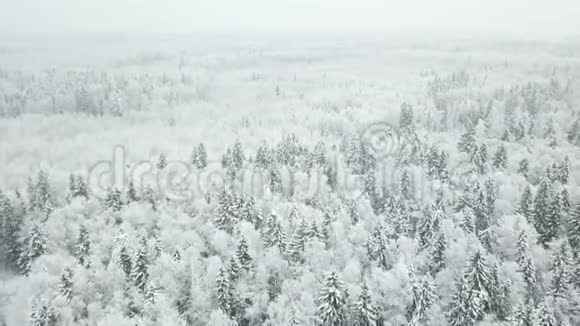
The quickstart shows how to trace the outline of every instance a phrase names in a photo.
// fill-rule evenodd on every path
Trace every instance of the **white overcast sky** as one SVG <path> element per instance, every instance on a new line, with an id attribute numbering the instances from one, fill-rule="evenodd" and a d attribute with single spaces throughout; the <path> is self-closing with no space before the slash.
<path id="1" fill-rule="evenodd" d="M 94 33 L 147 33 L 250 32 L 315 32 L 319 33 L 370 32 L 386 33 L 394 35 L 408 33 L 448 33 L 462 35 L 499 35 L 529 38 L 539 38 L 580 33 L 580 0 L 389 0 L 155 0 L 0 0 L 0 34 L 13 35 L 43 33 L 73 34 Z"/>

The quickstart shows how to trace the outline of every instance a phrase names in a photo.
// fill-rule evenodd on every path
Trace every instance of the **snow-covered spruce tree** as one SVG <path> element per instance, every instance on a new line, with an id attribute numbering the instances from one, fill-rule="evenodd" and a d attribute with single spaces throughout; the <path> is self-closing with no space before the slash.
<path id="1" fill-rule="evenodd" d="M 478 321 L 482 319 L 484 315 L 489 309 L 490 292 L 492 285 L 489 269 L 481 252 L 476 251 L 472 256 L 464 270 L 462 277 L 458 280 L 456 292 L 452 300 L 447 316 L 450 325 L 455 326 L 473 325 Z"/>
<path id="2" fill-rule="evenodd" d="M 401 133 L 405 135 L 414 133 L 415 129 L 415 121 L 412 106 L 407 103 L 402 103 L 400 108 L 399 129 Z"/>
<path id="3" fill-rule="evenodd" d="M 401 173 L 400 187 L 400 191 L 403 198 L 407 200 L 412 199 L 413 199 L 414 192 L 412 186 L 411 187 L 411 182 L 408 170 L 404 170 L 402 174 Z"/>
<path id="4" fill-rule="evenodd" d="M 147 241 L 145 237 L 142 237 L 140 241 L 139 246 L 134 262 L 132 273 L 132 277 L 135 287 L 144 292 L 147 286 L 149 278 L 149 263 L 148 256 Z"/>
<path id="5" fill-rule="evenodd" d="M 549 291 L 552 296 L 560 298 L 566 298 L 569 294 L 571 284 L 571 280 L 570 261 L 571 259 L 568 246 L 566 242 L 563 242 L 560 246 L 559 250 L 555 253 L 550 270 L 552 277 Z"/>
<path id="6" fill-rule="evenodd" d="M 317 317 L 321 325 L 328 326 L 341 326 L 346 325 L 347 319 L 347 304 L 348 306 L 347 297 L 348 297 L 345 286 L 339 275 L 335 272 L 331 272 L 326 276 L 321 288 L 318 300 Z"/>
<path id="7" fill-rule="evenodd" d="M 562 224 L 563 218 L 562 214 L 564 209 L 561 206 L 561 199 L 559 194 L 554 197 L 550 206 L 549 215 L 545 222 L 544 229 L 544 233 L 540 235 L 540 240 L 542 243 L 546 243 L 554 239 L 558 238 L 563 228 Z"/>
<path id="8" fill-rule="evenodd" d="M 307 238 L 308 228 L 305 219 L 301 219 L 301 221 L 295 229 L 292 235 L 292 238 L 288 247 L 288 254 L 290 258 L 294 261 L 299 261 L 302 256 L 305 246 Z"/>
<path id="9" fill-rule="evenodd" d="M 519 267 L 518 271 L 521 273 L 526 284 L 527 289 L 529 297 L 535 299 L 536 293 L 536 270 L 534 262 L 531 256 L 529 251 L 529 247 L 526 233 L 522 230 L 519 234 L 517 243 L 516 244 L 516 250 L 517 252 L 516 261 Z"/>
<path id="10" fill-rule="evenodd" d="M 75 244 L 75 248 L 74 255 L 80 265 L 86 268 L 90 268 L 90 251 L 91 243 L 88 232 L 87 227 L 82 224 L 79 231 L 79 235 Z"/>
<path id="11" fill-rule="evenodd" d="M 128 204 L 134 202 L 138 202 L 139 200 L 133 181 L 129 181 L 128 188 L 126 196 L 126 200 Z"/>
<path id="12" fill-rule="evenodd" d="M 376 261 L 377 265 L 385 270 L 389 270 L 392 266 L 391 256 L 390 251 L 388 245 L 388 240 L 386 235 L 382 226 L 378 226 L 370 236 L 367 242 L 367 251 L 370 261 Z"/>
<path id="13" fill-rule="evenodd" d="M 281 173 L 277 166 L 273 163 L 269 168 L 268 174 L 269 176 L 268 182 L 269 188 L 272 194 L 283 194 L 283 189 Z"/>
<path id="14" fill-rule="evenodd" d="M 141 202 L 148 203 L 153 211 L 157 211 L 157 205 L 155 197 L 155 192 L 151 186 L 147 185 L 141 198 Z"/>
<path id="15" fill-rule="evenodd" d="M 242 236 L 238 244 L 236 252 L 236 257 L 242 269 L 247 272 L 253 269 L 253 260 L 251 256 L 249 255 L 247 242 L 246 237 Z"/>
<path id="16" fill-rule="evenodd" d="M 476 219 L 475 214 L 471 208 L 472 207 L 466 206 L 461 210 L 462 219 L 460 222 L 459 226 L 467 233 L 475 233 L 475 221 Z"/>
<path id="17" fill-rule="evenodd" d="M 421 219 L 418 226 L 417 233 L 419 246 L 420 250 L 426 249 L 432 245 L 435 240 L 435 236 L 439 230 L 440 216 L 442 215 L 437 210 L 441 209 L 434 205 L 430 207 L 423 210 Z"/>
<path id="18" fill-rule="evenodd" d="M 32 306 L 32 310 L 30 314 L 30 325 L 35 326 L 57 326 L 57 314 L 53 307 L 48 306 L 45 302 L 38 299 L 35 299 Z"/>
<path id="19" fill-rule="evenodd" d="M 235 255 L 232 255 L 228 261 L 227 268 L 227 272 L 231 282 L 234 283 L 239 279 L 242 270 L 240 265 Z"/>
<path id="20" fill-rule="evenodd" d="M 374 171 L 368 171 L 364 179 L 364 184 L 363 193 L 369 200 L 372 208 L 375 214 L 379 214 L 383 212 L 384 206 L 384 202 L 383 197 L 380 192 L 377 185 Z"/>
<path id="21" fill-rule="evenodd" d="M 234 145 L 232 152 L 232 162 L 238 171 L 242 169 L 246 158 L 243 152 L 242 145 L 238 139 Z"/>
<path id="22" fill-rule="evenodd" d="M 534 315 L 533 324 L 534 326 L 538 325 L 539 326 L 558 326 L 559 324 L 556 318 L 553 310 L 548 303 L 544 301 L 538 307 Z"/>
<path id="23" fill-rule="evenodd" d="M 535 221 L 534 202 L 533 197 L 530 186 L 528 184 L 524 189 L 519 203 L 518 212 L 519 213 L 524 216 L 531 225 L 535 225 Z"/>
<path id="24" fill-rule="evenodd" d="M 254 161 L 255 166 L 260 169 L 267 169 L 272 163 L 272 158 L 271 151 L 265 143 L 262 143 L 258 149 L 256 153 L 256 155 Z"/>
<path id="25" fill-rule="evenodd" d="M 563 212 L 563 216 L 567 217 L 570 211 L 571 206 L 569 193 L 566 187 L 563 187 L 562 191 L 558 194 L 559 196 L 560 202 Z"/>
<path id="26" fill-rule="evenodd" d="M 167 162 L 167 160 L 166 155 L 163 153 L 161 153 L 158 158 L 158 160 L 156 166 L 159 170 L 164 170 L 168 163 Z"/>
<path id="27" fill-rule="evenodd" d="M 65 299 L 69 303 L 72 298 L 73 294 L 72 293 L 73 281 L 72 283 L 73 272 L 71 268 L 69 267 L 65 267 L 65 268 L 61 276 L 61 277 L 58 289 L 59 292 Z"/>
<path id="28" fill-rule="evenodd" d="M 439 232 L 433 245 L 431 251 L 431 255 L 430 272 L 434 275 L 446 267 L 445 260 L 445 253 L 447 245 L 446 241 L 445 236 L 442 232 Z"/>
<path id="29" fill-rule="evenodd" d="M 214 223 L 218 228 L 223 229 L 229 232 L 233 231 L 234 224 L 237 222 L 240 211 L 241 200 L 233 194 L 230 193 L 224 189 L 219 195 L 218 200 L 216 215 L 214 219 Z"/>
<path id="30" fill-rule="evenodd" d="M 223 311 L 226 315 L 230 316 L 232 313 L 232 295 L 231 290 L 230 279 L 228 274 L 226 268 L 222 267 L 219 271 L 217 275 L 216 284 L 216 295 L 217 307 Z"/>
<path id="31" fill-rule="evenodd" d="M 478 144 L 480 145 L 475 145 L 475 147 L 474 151 L 471 156 L 471 162 L 473 165 L 476 172 L 482 175 L 485 175 L 487 171 L 488 155 L 487 150 L 487 146 L 484 144 Z"/>
<path id="32" fill-rule="evenodd" d="M 549 224 L 548 219 L 550 215 L 550 206 L 552 202 L 551 189 L 551 185 L 546 177 L 544 178 L 540 184 L 538 191 L 534 200 L 534 225 L 536 229 L 540 235 L 544 234 L 546 231 L 544 228 Z M 545 237 L 545 239 L 549 240 L 549 237 Z"/>
<path id="33" fill-rule="evenodd" d="M 566 156 L 558 165 L 557 169 L 558 179 L 563 185 L 567 184 L 569 179 L 570 171 L 570 161 L 568 156 Z"/>
<path id="34" fill-rule="evenodd" d="M 360 217 L 357 204 L 356 201 L 352 200 L 348 201 L 347 210 L 349 216 L 351 220 L 352 225 L 356 225 L 359 222 L 360 218 Z"/>
<path id="35" fill-rule="evenodd" d="M 132 272 L 132 262 L 127 247 L 123 244 L 120 250 L 119 256 L 118 259 L 118 263 L 123 271 L 127 281 L 131 280 Z"/>
<path id="36" fill-rule="evenodd" d="M 180 316 L 184 319 L 187 325 L 194 325 L 196 317 L 194 313 L 191 308 L 193 303 L 192 282 L 192 277 L 190 273 L 186 273 L 182 277 L 181 284 L 183 285 L 179 287 L 179 293 L 176 302 L 177 311 Z"/>
<path id="37" fill-rule="evenodd" d="M 419 278 L 415 277 L 412 284 L 413 301 L 407 309 L 406 315 L 409 325 L 422 325 L 428 323 L 429 318 L 427 313 L 433 303 L 437 300 L 436 287 L 435 281 L 429 276 Z"/>
<path id="38" fill-rule="evenodd" d="M 376 304 L 373 300 L 369 291 L 368 287 L 365 282 L 362 287 L 362 290 L 360 295 L 355 303 L 353 308 L 354 312 L 354 325 L 367 326 L 376 326 L 379 318 L 377 309 Z"/>
<path id="39" fill-rule="evenodd" d="M 466 153 L 470 155 L 474 152 L 475 146 L 475 129 L 471 126 L 469 126 L 466 130 L 461 136 L 459 141 L 457 145 L 457 147 L 460 153 L 461 152 Z"/>
<path id="40" fill-rule="evenodd" d="M 34 222 L 25 240 L 23 250 L 20 254 L 18 261 L 18 267 L 20 274 L 28 276 L 31 269 L 31 265 L 33 261 L 45 253 L 47 239 L 40 224 Z"/>
<path id="41" fill-rule="evenodd" d="M 196 160 L 194 164 L 198 169 L 203 169 L 208 166 L 207 165 L 207 155 L 206 151 L 205 146 L 202 142 L 197 146 L 195 158 Z"/>
<path id="42" fill-rule="evenodd" d="M 113 189 L 109 188 L 106 195 L 105 202 L 105 206 L 113 211 L 119 211 L 123 208 L 122 196 L 121 192 L 117 189 Z"/>
<path id="43" fill-rule="evenodd" d="M 326 146 L 324 142 L 322 141 L 318 141 L 315 146 L 313 150 L 311 160 L 313 165 L 314 164 L 318 166 L 318 167 L 322 167 L 326 165 L 327 163 L 326 150 Z"/>
<path id="44" fill-rule="evenodd" d="M 4 261 L 9 269 L 16 270 L 18 269 L 18 261 L 21 253 L 24 249 L 20 238 L 23 221 L 23 216 L 17 212 L 12 203 L 11 200 L 0 191 L 0 225 L 1 229 L 0 236 L 0 247 L 2 250 Z"/>
<path id="45" fill-rule="evenodd" d="M 568 222 L 568 228 L 567 232 L 568 236 L 568 240 L 573 251 L 574 257 L 578 258 L 580 253 L 580 204 L 577 204 L 575 209 L 570 215 Z"/>
<path id="46" fill-rule="evenodd" d="M 505 322 L 511 313 L 511 303 L 510 298 L 511 284 L 508 280 L 504 281 L 501 276 L 499 269 L 499 265 L 496 263 L 493 267 L 491 273 L 491 280 L 490 297 L 489 308 L 490 312 L 495 313 L 498 319 Z"/>
<path id="47" fill-rule="evenodd" d="M 280 224 L 280 222 L 276 214 L 271 214 L 270 217 L 266 223 L 262 236 L 266 247 L 273 247 L 277 246 L 280 250 L 281 254 L 286 252 L 286 235 Z"/>
<path id="48" fill-rule="evenodd" d="M 497 151 L 494 156 L 493 165 L 494 167 L 499 169 L 500 168 L 506 169 L 507 167 L 507 151 L 505 147 L 506 146 L 500 145 L 499 149 Z"/>

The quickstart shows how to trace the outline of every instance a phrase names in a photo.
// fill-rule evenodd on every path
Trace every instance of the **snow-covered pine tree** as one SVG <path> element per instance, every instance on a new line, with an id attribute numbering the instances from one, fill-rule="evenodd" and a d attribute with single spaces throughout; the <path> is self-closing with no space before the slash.
<path id="1" fill-rule="evenodd" d="M 18 270 L 18 262 L 21 252 L 24 250 L 23 245 L 20 240 L 21 231 L 23 222 L 22 214 L 18 214 L 10 199 L 0 191 L 0 247 L 2 251 L 4 260 L 7 267 L 14 270 Z"/>
<path id="2" fill-rule="evenodd" d="M 488 159 L 487 146 L 484 144 L 478 144 L 480 145 L 475 145 L 475 148 L 473 153 L 471 157 L 471 161 L 475 169 L 479 174 L 484 175 L 487 171 L 487 165 Z"/>
<path id="3" fill-rule="evenodd" d="M 163 153 L 161 153 L 158 158 L 158 160 L 156 166 L 159 170 L 164 170 L 168 163 L 167 162 L 167 160 L 166 155 Z"/>
<path id="4" fill-rule="evenodd" d="M 347 210 L 349 216 L 351 220 L 352 225 L 356 225 L 359 221 L 360 220 L 360 216 L 358 211 L 358 207 L 356 201 L 352 200 L 348 201 Z"/>
<path id="5" fill-rule="evenodd" d="M 147 203 L 151 206 L 152 211 L 157 211 L 157 205 L 155 197 L 155 192 L 151 186 L 147 185 L 141 198 L 141 201 Z"/>
<path id="6" fill-rule="evenodd" d="M 246 158 L 243 152 L 242 145 L 238 139 L 234 145 L 232 152 L 232 162 L 238 171 L 242 169 Z"/>
<path id="7" fill-rule="evenodd" d="M 544 301 L 538 307 L 534 315 L 533 324 L 535 326 L 558 326 L 559 324 L 556 318 L 555 314 L 553 310 L 548 303 Z"/>
<path id="8" fill-rule="evenodd" d="M 569 294 L 571 283 L 571 278 L 570 261 L 571 259 L 567 242 L 562 242 L 557 252 L 555 253 L 550 270 L 552 275 L 552 278 L 549 291 L 552 296 L 559 298 L 566 298 Z"/>
<path id="9" fill-rule="evenodd" d="M 129 181 L 127 193 L 126 195 L 127 203 L 138 202 L 139 200 L 139 199 L 136 192 L 135 186 L 132 180 L 130 181 Z"/>
<path id="10" fill-rule="evenodd" d="M 79 231 L 79 235 L 75 244 L 75 248 L 74 255 L 80 265 L 86 268 L 90 268 L 90 250 L 91 244 L 87 228 L 82 224 Z"/>
<path id="11" fill-rule="evenodd" d="M 42 227 L 37 223 L 33 223 L 28 235 L 24 242 L 24 250 L 20 254 L 18 262 L 18 268 L 21 274 L 28 276 L 30 272 L 32 262 L 39 257 L 45 253 L 47 239 Z"/>
<path id="12" fill-rule="evenodd" d="M 268 183 L 270 191 L 274 194 L 283 194 L 283 189 L 281 173 L 277 166 L 276 167 L 273 163 L 269 168 L 269 179 Z"/>
<path id="13" fill-rule="evenodd" d="M 242 236 L 238 244 L 236 252 L 236 257 L 242 269 L 247 272 L 253 269 L 253 260 L 251 256 L 249 255 L 247 242 L 246 237 Z"/>
<path id="14" fill-rule="evenodd" d="M 127 247 L 123 244 L 120 250 L 118 261 L 126 277 L 126 280 L 131 280 L 132 274 L 132 262 Z"/>
<path id="15" fill-rule="evenodd" d="M 60 281 L 58 289 L 59 293 L 64 297 L 67 302 L 70 302 L 72 298 L 73 294 L 72 293 L 73 281 L 72 283 L 73 272 L 71 268 L 69 267 L 65 267 L 62 275 Z"/>
<path id="16" fill-rule="evenodd" d="M 266 144 L 262 143 L 258 149 L 256 153 L 256 156 L 254 162 L 255 166 L 260 169 L 266 169 L 271 165 L 272 161 L 270 150 Z"/>
<path id="17" fill-rule="evenodd" d="M 404 170 L 402 174 L 401 173 L 400 187 L 400 191 L 403 198 L 407 200 L 412 199 L 414 194 L 411 184 L 411 182 L 408 170 Z"/>
<path id="18" fill-rule="evenodd" d="M 266 247 L 272 247 L 277 246 L 280 250 L 280 252 L 284 254 L 286 251 L 286 235 L 280 224 L 280 222 L 276 214 L 271 214 L 266 224 L 263 235 L 264 242 Z"/>
<path id="19" fill-rule="evenodd" d="M 144 292 L 147 286 L 149 278 L 149 264 L 147 244 L 147 239 L 143 236 L 140 241 L 138 250 L 135 258 L 132 273 L 132 277 L 135 287 Z"/>
<path id="20" fill-rule="evenodd" d="M 407 309 L 407 320 L 409 321 L 409 325 L 424 325 L 428 320 L 427 313 L 433 303 L 437 300 L 436 287 L 435 281 L 429 276 L 418 278 L 416 276 L 412 282 L 412 288 L 413 300 L 411 304 Z"/>
<path id="21" fill-rule="evenodd" d="M 420 250 L 426 249 L 432 245 L 435 240 L 435 236 L 439 230 L 439 217 L 441 216 L 439 212 L 437 212 L 438 208 L 434 205 L 430 207 L 423 210 L 422 217 L 419 223 L 417 231 L 418 241 Z"/>
<path id="22" fill-rule="evenodd" d="M 490 294 L 489 311 L 496 314 L 497 318 L 502 321 L 505 321 L 509 316 L 511 312 L 511 303 L 510 299 L 511 283 L 503 280 L 500 274 L 499 265 L 496 263 L 493 267 L 491 273 L 491 283 Z"/>
<path id="23" fill-rule="evenodd" d="M 234 225 L 237 221 L 239 214 L 241 210 L 240 205 L 242 204 L 238 197 L 230 193 L 224 189 L 220 194 L 218 198 L 217 211 L 214 220 L 215 225 L 219 228 L 231 232 L 233 229 Z"/>
<path id="24" fill-rule="evenodd" d="M 462 219 L 459 225 L 465 232 L 470 233 L 475 233 L 475 221 L 476 219 L 475 214 L 471 208 L 472 207 L 466 206 L 461 210 Z"/>
<path id="25" fill-rule="evenodd" d="M 389 270 L 392 266 L 389 247 L 388 246 L 388 240 L 386 235 L 382 226 L 378 226 L 370 236 L 367 242 L 367 252 L 371 261 L 376 261 L 379 267 L 383 268 L 385 270 Z"/>
<path id="26" fill-rule="evenodd" d="M 471 257 L 463 272 L 463 275 L 457 283 L 457 290 L 452 300 L 450 308 L 447 315 L 450 325 L 457 326 L 474 325 L 476 321 L 481 320 L 489 307 L 490 294 L 492 286 L 490 272 L 485 260 L 480 251 L 476 251 Z"/>
<path id="27" fill-rule="evenodd" d="M 570 172 L 570 161 L 568 156 L 566 156 L 558 165 L 557 170 L 558 180 L 564 185 L 568 183 Z"/>
<path id="28" fill-rule="evenodd" d="M 462 152 L 466 153 L 470 155 L 474 152 L 475 146 L 475 129 L 471 126 L 469 126 L 466 130 L 461 136 L 457 146 L 459 151 Z"/>
<path id="29" fill-rule="evenodd" d="M 570 214 L 568 222 L 568 228 L 567 232 L 568 236 L 568 240 L 572 249 L 573 253 L 576 258 L 580 256 L 580 204 L 577 204 L 575 210 Z"/>
<path id="30" fill-rule="evenodd" d="M 232 255 L 229 260 L 228 263 L 227 267 L 228 277 L 230 278 L 230 282 L 234 283 L 239 279 L 241 272 L 241 267 L 237 260 L 235 255 Z"/>
<path id="31" fill-rule="evenodd" d="M 527 239 L 527 235 L 523 229 L 519 234 L 517 243 L 516 244 L 516 250 L 517 252 L 516 261 L 519 267 L 518 271 L 522 273 L 528 292 L 529 297 L 534 298 L 536 293 L 536 270 L 535 265 L 529 251 L 529 245 Z"/>
<path id="32" fill-rule="evenodd" d="M 415 129 L 415 121 L 412 106 L 407 103 L 402 103 L 400 108 L 399 129 L 401 133 L 405 135 L 414 133 Z"/>
<path id="33" fill-rule="evenodd" d="M 306 223 L 305 219 L 302 218 L 300 223 L 298 225 L 294 230 L 290 243 L 288 247 L 288 254 L 290 258 L 294 261 L 299 261 L 301 257 L 304 250 L 307 238 L 308 231 L 308 227 Z"/>
<path id="34" fill-rule="evenodd" d="M 518 212 L 519 213 L 524 216 L 531 225 L 535 225 L 535 217 L 534 208 L 533 197 L 530 186 L 528 184 L 524 189 L 519 203 Z"/>
<path id="35" fill-rule="evenodd" d="M 500 168 L 506 169 L 507 167 L 507 151 L 505 147 L 506 146 L 500 145 L 499 149 L 497 151 L 494 156 L 493 165 L 494 167 L 499 169 Z"/>
<path id="36" fill-rule="evenodd" d="M 379 318 L 377 309 L 376 304 L 373 300 L 369 291 L 366 281 L 363 285 L 361 293 L 357 300 L 354 304 L 353 311 L 354 309 L 354 325 L 367 326 L 376 326 Z"/>
<path id="37" fill-rule="evenodd" d="M 207 165 L 207 155 L 206 151 L 205 146 L 202 142 L 198 144 L 197 149 L 195 157 L 196 158 L 195 165 L 198 169 L 203 169 L 208 166 Z"/>
<path id="38" fill-rule="evenodd" d="M 543 215 L 542 218 L 537 221 L 539 236 L 538 241 L 545 246 L 550 242 L 558 238 L 560 232 L 562 227 L 562 218 L 561 214 L 562 212 L 559 195 L 555 195 L 550 205 L 548 210 L 547 215 Z"/>
<path id="39" fill-rule="evenodd" d="M 443 232 L 439 232 L 434 243 L 431 250 L 431 260 L 430 269 L 432 274 L 434 275 L 446 267 L 445 260 L 446 251 L 447 243 Z"/>
<path id="40" fill-rule="evenodd" d="M 113 189 L 109 188 L 105 199 L 105 206 L 113 211 L 119 211 L 123 208 L 122 196 L 121 192 L 117 189 L 115 188 Z"/>
<path id="41" fill-rule="evenodd" d="M 48 306 L 45 302 L 37 299 L 35 299 L 32 306 L 32 310 L 30 316 L 30 325 L 35 326 L 57 326 L 57 314 L 53 307 Z"/>
<path id="42" fill-rule="evenodd" d="M 538 191 L 534 200 L 534 225 L 539 234 L 544 234 L 545 230 L 544 228 L 548 225 L 548 218 L 550 215 L 550 207 L 552 203 L 552 199 L 551 192 L 552 187 L 547 178 L 544 178 L 541 182 Z"/>
<path id="43" fill-rule="evenodd" d="M 327 162 L 326 151 L 326 147 L 323 141 L 318 141 L 314 148 L 311 159 L 313 163 L 317 165 L 318 167 L 322 167 L 326 166 Z"/>
<path id="44" fill-rule="evenodd" d="M 227 316 L 231 315 L 232 309 L 231 304 L 232 306 L 232 296 L 230 283 L 230 279 L 228 274 L 226 268 L 222 267 L 219 271 L 217 275 L 216 284 L 216 296 L 217 304 L 218 308 L 222 310 Z"/>
<path id="45" fill-rule="evenodd" d="M 331 272 L 326 276 L 321 288 L 318 300 L 317 317 L 320 324 L 324 326 L 340 326 L 345 325 L 347 318 L 347 294 L 345 286 L 340 276 L 335 272 Z"/>

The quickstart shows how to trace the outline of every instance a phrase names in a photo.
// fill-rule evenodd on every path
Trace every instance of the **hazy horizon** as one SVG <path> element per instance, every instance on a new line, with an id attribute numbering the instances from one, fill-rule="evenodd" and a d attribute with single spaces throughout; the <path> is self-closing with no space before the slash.
<path id="1" fill-rule="evenodd" d="M 24 0 L 16 2 L 0 0 L 0 36 L 9 37 L 55 35 L 161 35 L 184 34 L 302 34 L 375 34 L 395 37 L 407 35 L 430 37 L 496 38 L 513 39 L 549 39 L 555 37 L 577 36 L 579 25 L 576 21 L 580 14 L 580 5 L 574 1 L 562 0 L 556 2 L 515 0 L 507 3 L 497 0 L 483 2 L 451 0 L 434 2 L 418 0 L 395 2 L 372 0 L 316 0 L 273 1 L 257 0 L 232 2 L 219 0 L 210 2 L 162 1 L 157 0 L 85 1 L 58 0 L 47 2 L 36 0 Z"/>

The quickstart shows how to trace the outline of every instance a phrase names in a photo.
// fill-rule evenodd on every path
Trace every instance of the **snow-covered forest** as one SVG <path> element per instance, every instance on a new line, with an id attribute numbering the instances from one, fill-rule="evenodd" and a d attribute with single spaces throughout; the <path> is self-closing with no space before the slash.
<path id="1" fill-rule="evenodd" d="M 468 41 L 389 41 L 328 38 L 324 40 L 219 38 L 198 40 L 184 38 L 118 39 L 3 42 L 0 51 L 0 325 L 128 325 L 407 325 L 462 326 L 481 325 L 548 326 L 580 325 L 580 50 L 580 42 Z"/>

